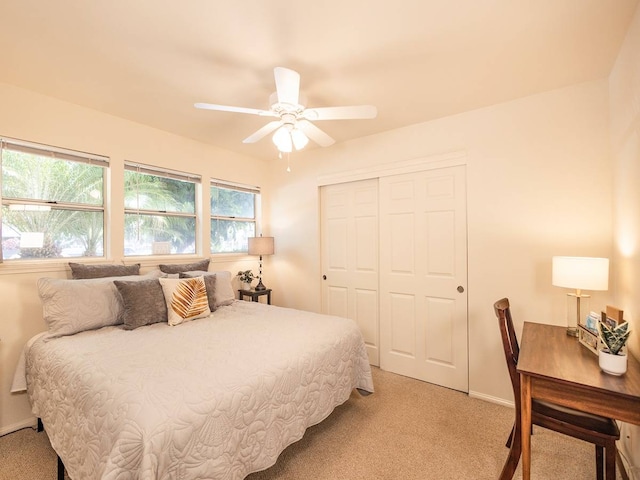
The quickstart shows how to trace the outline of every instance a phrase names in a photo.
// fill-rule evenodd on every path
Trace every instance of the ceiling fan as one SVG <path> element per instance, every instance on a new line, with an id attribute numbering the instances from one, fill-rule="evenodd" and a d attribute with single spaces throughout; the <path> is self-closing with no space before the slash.
<path id="1" fill-rule="evenodd" d="M 311 121 L 354 119 L 368 119 L 375 118 L 377 114 L 377 108 L 369 105 L 307 108 L 304 104 L 299 91 L 300 81 L 300 76 L 296 71 L 282 67 L 275 67 L 274 71 L 276 92 L 270 96 L 270 109 L 268 110 L 203 103 L 194 104 L 195 108 L 251 114 L 276 118 L 243 140 L 243 143 L 255 143 L 274 131 L 273 141 L 281 152 L 291 152 L 293 148 L 297 150 L 304 148 L 310 139 L 319 145 L 325 147 L 333 144 L 335 140 L 315 125 Z"/>

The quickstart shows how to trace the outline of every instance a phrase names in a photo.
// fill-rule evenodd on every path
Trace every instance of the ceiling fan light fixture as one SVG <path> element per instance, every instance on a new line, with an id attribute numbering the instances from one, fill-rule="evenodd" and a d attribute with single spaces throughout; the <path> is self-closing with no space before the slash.
<path id="1" fill-rule="evenodd" d="M 288 153 L 291 152 L 293 147 L 292 138 L 286 126 L 282 126 L 276 130 L 272 138 L 273 142 L 276 146 L 280 152 Z"/>
<path id="2" fill-rule="evenodd" d="M 294 146 L 296 150 L 300 150 L 304 148 L 308 144 L 309 140 L 307 136 L 298 128 L 294 128 L 291 132 L 291 136 Z"/>
<path id="3" fill-rule="evenodd" d="M 306 108 L 307 101 L 300 91 L 300 75 L 296 71 L 283 67 L 274 67 L 274 74 L 276 90 L 270 97 L 270 110 L 263 110 L 252 108 L 203 103 L 194 104 L 196 108 L 202 109 L 249 114 L 273 117 L 279 120 L 271 121 L 243 140 L 245 144 L 254 143 L 266 137 L 274 131 L 272 139 L 280 152 L 289 153 L 294 149 L 299 150 L 304 148 L 310 140 L 323 147 L 327 147 L 334 144 L 335 140 L 314 124 L 313 121 L 363 119 L 371 119 L 377 117 L 377 108 L 371 105 L 361 105 L 328 107 Z"/>

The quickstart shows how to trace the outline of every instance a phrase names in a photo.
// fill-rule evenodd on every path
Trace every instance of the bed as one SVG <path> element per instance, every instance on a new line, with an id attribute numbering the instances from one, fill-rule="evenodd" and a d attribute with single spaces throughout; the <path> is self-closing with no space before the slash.
<path id="1" fill-rule="evenodd" d="M 42 420 L 51 442 L 72 479 L 243 479 L 250 473 L 271 467 L 286 447 L 301 438 L 308 427 L 322 421 L 356 389 L 364 395 L 373 392 L 372 377 L 361 333 L 352 320 L 252 302 L 229 300 L 207 316 L 173 326 L 166 322 L 151 323 L 131 330 L 119 323 L 63 335 L 43 335 L 30 342 L 25 350 L 26 382 L 33 413 Z"/>

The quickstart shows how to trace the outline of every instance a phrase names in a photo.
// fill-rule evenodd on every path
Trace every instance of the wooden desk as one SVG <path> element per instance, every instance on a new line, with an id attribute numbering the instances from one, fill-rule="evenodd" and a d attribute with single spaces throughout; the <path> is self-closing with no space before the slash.
<path id="1" fill-rule="evenodd" d="M 531 472 L 531 398 L 546 400 L 557 404 L 635 424 L 640 426 L 640 364 L 634 357 L 629 356 L 627 373 L 619 377 L 603 373 L 599 368 L 597 356 L 580 344 L 575 337 L 567 336 L 565 327 L 547 325 L 525 322 L 522 336 L 517 369 L 521 380 L 521 422 L 523 474 L 523 480 L 529 480 Z"/>

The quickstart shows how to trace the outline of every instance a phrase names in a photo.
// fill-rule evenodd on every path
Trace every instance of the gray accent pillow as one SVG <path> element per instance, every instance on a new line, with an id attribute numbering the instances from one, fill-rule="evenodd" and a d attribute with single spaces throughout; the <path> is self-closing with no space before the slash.
<path id="1" fill-rule="evenodd" d="M 145 281 L 132 282 L 124 280 L 120 280 L 114 281 L 121 298 L 124 310 L 123 314 L 124 330 L 131 330 L 143 326 L 161 322 L 167 322 L 167 309 L 162 287 L 158 279 L 143 280 Z"/>
<path id="2" fill-rule="evenodd" d="M 188 271 L 207 271 L 210 263 L 210 259 L 203 259 L 203 260 L 196 262 L 188 264 L 160 264 L 159 266 L 160 270 L 164 273 L 171 274 L 175 274 Z"/>
<path id="3" fill-rule="evenodd" d="M 69 262 L 69 266 L 72 273 L 72 279 L 89 279 L 110 277 L 140 275 L 140 263 L 126 266 L 117 264 L 98 265 Z"/>
<path id="4" fill-rule="evenodd" d="M 213 295 L 214 297 L 214 305 L 216 309 L 222 306 L 229 305 L 235 301 L 235 293 L 231 284 L 231 272 L 227 271 L 214 271 L 210 272 L 204 271 L 188 271 L 180 274 L 181 278 L 186 278 L 204 276 L 206 282 L 207 277 L 211 277 L 215 278 Z"/>

